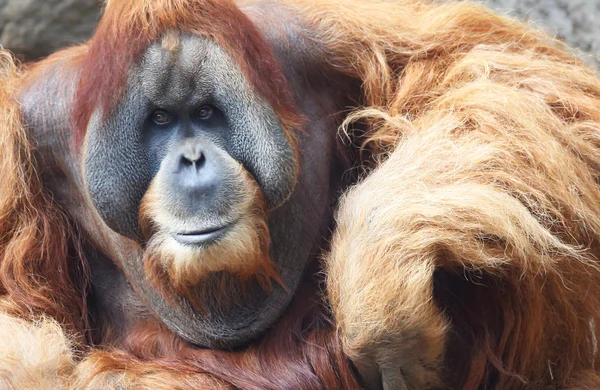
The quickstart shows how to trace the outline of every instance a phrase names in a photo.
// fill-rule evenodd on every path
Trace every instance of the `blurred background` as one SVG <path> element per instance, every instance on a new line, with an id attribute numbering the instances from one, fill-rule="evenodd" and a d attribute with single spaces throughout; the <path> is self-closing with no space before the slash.
<path id="1" fill-rule="evenodd" d="M 63 47 L 84 41 L 91 36 L 99 18 L 102 0 L 0 0 L 0 45 L 16 53 L 19 59 L 26 61 L 44 57 Z M 600 68 L 600 0 L 480 0 L 500 13 L 513 15 L 531 21 L 547 30 L 551 34 L 566 40 L 570 45 L 582 51 L 582 55 L 587 62 Z"/>

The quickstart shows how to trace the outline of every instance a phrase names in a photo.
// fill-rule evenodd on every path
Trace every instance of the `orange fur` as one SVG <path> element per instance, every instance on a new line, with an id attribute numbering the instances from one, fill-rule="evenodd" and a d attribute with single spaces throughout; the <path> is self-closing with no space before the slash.
<path id="1" fill-rule="evenodd" d="M 349 115 L 347 123 L 360 120 L 371 129 L 362 146 L 378 158 L 378 168 L 345 196 L 338 213 L 332 252 L 327 257 L 328 288 L 338 328 L 347 352 L 368 375 L 382 373 L 393 383 L 411 388 L 427 388 L 440 382 L 459 389 L 564 387 L 576 377 L 584 378 L 597 369 L 597 325 L 600 314 L 600 275 L 597 258 L 600 253 L 600 192 L 598 186 L 600 115 L 600 78 L 557 42 L 528 27 L 467 2 L 436 5 L 425 1 L 367 2 L 297 1 L 292 3 L 332 57 L 331 62 L 362 82 L 364 107 Z M 451 280 L 450 288 L 439 292 L 441 277 Z M 598 379 L 581 379 L 580 386 L 592 388 Z"/>
<path id="2" fill-rule="evenodd" d="M 184 363 L 176 362 L 166 363 L 143 361 L 125 353 L 117 351 L 104 352 L 95 350 L 88 358 L 78 365 L 74 376 L 75 388 L 83 390 L 176 390 L 202 389 L 219 390 L 234 389 L 230 385 L 213 377 L 212 375 L 199 372 Z"/>
<path id="3" fill-rule="evenodd" d="M 61 325 L 54 320 L 46 317 L 30 322 L 0 312 L 0 389 L 37 389 L 42 390 L 65 389 L 70 388 L 71 376 L 76 364 L 76 357 L 72 350 L 71 341 L 64 333 Z"/>
<path id="4" fill-rule="evenodd" d="M 22 77 L 8 52 L 0 51 L 0 144 L 2 155 L 0 162 L 0 174 L 2 181 L 0 188 L 0 274 L 0 293 L 10 296 L 15 304 L 10 311 L 26 316 L 44 314 L 56 319 L 72 330 L 87 329 L 87 308 L 84 296 L 87 285 L 82 257 L 76 232 L 71 229 L 66 217 L 43 188 L 38 175 L 30 141 L 26 129 L 22 123 L 20 110 L 15 96 Z M 77 253 L 68 253 L 70 244 Z"/>

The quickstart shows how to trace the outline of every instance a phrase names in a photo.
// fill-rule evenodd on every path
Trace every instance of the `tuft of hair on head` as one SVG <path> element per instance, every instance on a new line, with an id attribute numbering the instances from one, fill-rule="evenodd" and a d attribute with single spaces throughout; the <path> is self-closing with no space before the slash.
<path id="1" fill-rule="evenodd" d="M 181 39 L 180 35 L 177 31 L 173 30 L 167 30 L 163 36 L 161 41 L 161 45 L 163 49 L 171 53 L 176 53 L 180 50 L 181 46 Z"/>
<path id="2" fill-rule="evenodd" d="M 268 291 L 272 288 L 272 281 L 282 285 L 279 275 L 270 255 L 270 236 L 267 221 L 267 204 L 258 185 L 243 168 L 239 167 L 243 180 L 245 194 L 239 208 L 241 217 L 229 231 L 218 241 L 202 247 L 185 246 L 178 243 L 167 233 L 161 231 L 156 222 L 161 209 L 158 200 L 159 193 L 152 184 L 142 200 L 139 216 L 140 225 L 143 235 L 148 241 L 145 249 L 144 264 L 146 275 L 167 299 L 174 299 L 175 295 L 184 296 L 199 309 L 203 309 L 207 296 L 216 297 L 220 304 L 227 305 L 239 295 L 243 296 L 249 283 L 255 280 L 263 290 Z"/>
<path id="3" fill-rule="evenodd" d="M 143 52 L 151 43 L 159 40 L 165 33 L 169 36 L 175 31 L 213 40 L 228 53 L 243 71 L 249 83 L 261 97 L 270 104 L 278 115 L 289 141 L 294 144 L 293 129 L 299 127 L 302 120 L 279 64 L 258 29 L 232 0 L 111 0 L 106 3 L 104 15 L 90 43 L 88 53 L 83 61 L 75 108 L 73 114 L 76 147 L 82 144 L 90 118 L 94 111 L 99 109 L 106 118 L 124 92 L 129 68 L 140 59 Z"/>

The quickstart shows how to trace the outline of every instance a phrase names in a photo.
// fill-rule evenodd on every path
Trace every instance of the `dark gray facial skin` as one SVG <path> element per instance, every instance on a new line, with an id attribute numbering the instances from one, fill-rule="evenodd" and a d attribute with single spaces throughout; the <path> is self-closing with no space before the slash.
<path id="1" fill-rule="evenodd" d="M 312 55 L 314 49 L 287 29 L 282 17 L 280 26 L 260 22 L 260 7 L 246 10 L 257 22 L 280 62 L 303 115 L 308 119 L 306 127 L 298 131 L 299 162 L 294 160 L 294 154 L 272 108 L 254 92 L 237 65 L 213 42 L 207 39 L 181 35 L 181 47 L 175 52 L 165 49 L 159 41 L 149 47 L 138 64 L 131 68 L 125 96 L 103 122 L 99 111 L 91 118 L 81 156 L 72 147 L 69 113 L 78 76 L 77 67 L 49 68 L 45 77 L 25 91 L 21 99 L 25 119 L 32 129 L 45 185 L 93 244 L 90 263 L 93 287 L 92 300 L 109 324 L 126 332 L 146 308 L 178 335 L 196 345 L 221 348 L 240 346 L 263 334 L 283 313 L 303 276 L 307 264 L 315 259 L 323 245 L 331 222 L 331 206 L 340 188 L 341 167 L 335 156 L 335 140 L 340 112 L 347 103 L 344 89 L 331 87 Z M 169 302 L 145 277 L 141 256 L 136 252 L 117 258 L 110 255 L 122 247 L 114 242 L 133 240 L 143 246 L 138 219 L 140 203 L 152 180 L 161 169 L 170 169 L 173 191 L 170 197 L 172 212 L 199 229 L 228 222 L 228 213 L 237 200 L 234 181 L 226 179 L 230 173 L 222 162 L 223 153 L 244 166 L 261 188 L 268 204 L 272 259 L 276 263 L 285 287 L 275 284 L 272 291 L 265 292 L 257 285 L 252 285 L 243 296 L 239 294 L 232 278 L 232 295 L 237 297 L 232 306 L 222 307 L 217 300 L 207 302 L 208 313 L 198 313 L 184 297 Z M 185 186 L 196 172 L 181 162 L 183 158 L 196 163 L 210 179 L 202 183 L 195 183 L 206 196 L 202 196 Z M 168 112 L 172 119 L 167 125 L 158 125 L 151 120 L 158 109 Z M 215 108 L 210 120 L 197 120 L 197 110 L 208 105 Z M 97 240 L 99 226 L 103 227 L 117 238 Z M 138 307 L 131 313 L 117 308 Z M 200 164 L 198 149 L 206 160 Z M 213 282 L 209 276 L 207 287 Z"/>
<path id="2" fill-rule="evenodd" d="M 120 234 L 135 239 L 139 238 L 138 213 L 141 200 L 165 159 L 178 160 L 186 143 L 190 148 L 199 147 L 212 157 L 207 160 L 205 171 L 219 169 L 222 165 L 213 160 L 219 157 L 213 149 L 222 149 L 251 173 L 262 189 L 271 208 L 280 205 L 290 194 L 296 182 L 294 154 L 272 109 L 254 93 L 235 63 L 213 41 L 183 35 L 179 48 L 171 51 L 164 49 L 159 41 L 148 48 L 139 65 L 131 69 L 126 94 L 123 100 L 104 122 L 96 114 L 87 131 L 84 169 L 87 187 L 95 206 L 108 226 Z M 177 210 L 190 216 L 208 213 L 219 219 L 219 214 L 212 211 L 230 207 L 233 200 L 229 195 L 237 189 L 224 186 L 227 173 L 222 170 L 212 177 L 218 192 L 206 200 L 207 205 L 197 204 L 189 210 Z M 181 174 L 173 180 L 174 196 L 179 196 L 187 179 Z M 152 121 L 152 114 L 158 110 L 171 118 L 169 123 L 159 125 Z M 213 113 L 209 119 L 199 119 L 196 113 L 204 107 L 211 107 Z M 173 161 L 166 169 L 177 170 Z M 209 171 L 201 176 L 212 175 Z"/>

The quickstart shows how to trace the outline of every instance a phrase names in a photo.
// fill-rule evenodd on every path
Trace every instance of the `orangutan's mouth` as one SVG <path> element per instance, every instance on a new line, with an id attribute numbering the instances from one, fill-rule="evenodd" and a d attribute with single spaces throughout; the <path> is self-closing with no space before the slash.
<path id="1" fill-rule="evenodd" d="M 200 231 L 195 231 L 180 233 L 173 234 L 173 238 L 179 243 L 186 245 L 201 246 L 205 245 L 210 244 L 218 240 L 225 235 L 232 225 L 231 224 L 220 227 L 207 229 Z"/>

